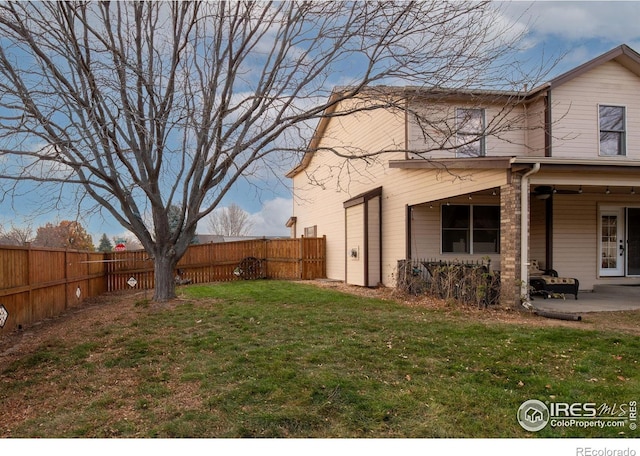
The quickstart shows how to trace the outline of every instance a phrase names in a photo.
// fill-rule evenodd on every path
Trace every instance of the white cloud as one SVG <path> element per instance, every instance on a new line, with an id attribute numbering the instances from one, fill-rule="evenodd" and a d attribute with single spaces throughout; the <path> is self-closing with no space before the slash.
<path id="1" fill-rule="evenodd" d="M 535 2 L 514 2 L 505 6 L 503 10 L 515 20 L 523 21 L 530 17 L 529 29 L 530 33 L 529 38 L 541 43 L 551 37 L 558 38 L 572 42 L 578 42 L 588 40 L 600 40 L 610 42 L 631 44 L 637 42 L 640 38 L 640 32 L 637 26 L 637 21 L 640 16 L 640 2 L 636 1 L 539 1 Z"/>
<path id="2" fill-rule="evenodd" d="M 292 199 L 278 197 L 274 199 L 265 201 L 262 205 L 260 211 L 250 215 L 250 219 L 252 226 L 251 235 L 270 236 L 286 236 L 290 234 L 289 229 L 284 225 L 292 214 L 293 206 Z"/>
<path id="3" fill-rule="evenodd" d="M 569 40 L 602 39 L 619 42 L 624 42 L 631 39 L 635 39 L 639 36 L 637 22 L 640 12 L 640 2 L 539 2 L 534 9 L 539 15 L 539 19 L 536 25 L 536 30 L 543 34 L 554 34 Z"/>

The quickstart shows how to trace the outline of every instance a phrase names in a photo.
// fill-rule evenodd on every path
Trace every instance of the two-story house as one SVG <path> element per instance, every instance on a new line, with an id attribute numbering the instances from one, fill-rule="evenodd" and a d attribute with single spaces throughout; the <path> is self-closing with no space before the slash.
<path id="1" fill-rule="evenodd" d="M 327 236 L 327 276 L 360 286 L 394 285 L 398 260 L 409 258 L 432 258 L 467 260 L 489 257 L 501 276 L 501 303 L 513 306 L 528 290 L 528 266 L 533 258 L 544 268 L 555 269 L 563 276 L 578 278 L 581 290 L 592 290 L 596 284 L 640 284 L 640 55 L 624 44 L 544 84 L 519 93 L 495 91 L 435 91 L 407 88 L 375 88 L 402 102 L 342 116 L 328 114 L 320 121 L 302 162 L 286 175 L 293 179 L 294 213 L 288 223 L 294 236 Z M 348 110 L 348 103 L 363 103 L 361 99 L 335 103 L 333 111 Z M 344 156 L 370 154 L 366 159 L 348 159 Z"/>

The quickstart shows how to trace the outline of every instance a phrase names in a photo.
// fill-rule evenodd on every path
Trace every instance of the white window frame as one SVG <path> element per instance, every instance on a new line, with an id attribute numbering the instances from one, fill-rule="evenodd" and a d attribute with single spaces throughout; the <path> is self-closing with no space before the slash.
<path id="1" fill-rule="evenodd" d="M 597 107 L 598 129 L 598 154 L 602 157 L 626 157 L 627 153 L 627 106 L 614 103 L 600 103 Z M 621 108 L 623 116 L 622 122 L 623 124 L 621 131 L 613 130 L 603 130 L 606 132 L 614 132 L 621 133 L 622 135 L 621 153 L 613 155 L 607 154 L 603 154 L 601 146 L 602 142 L 601 136 L 603 131 L 601 121 L 600 110 L 602 107 Z"/>
<path id="2" fill-rule="evenodd" d="M 456 148 L 456 157 L 462 158 L 479 157 L 486 156 L 486 147 L 484 134 L 486 126 L 486 110 L 483 108 L 461 107 L 455 107 L 456 133 L 456 145 L 467 143 L 460 137 L 476 137 L 477 139 L 466 145 L 468 147 L 475 142 L 479 142 L 479 151 L 477 155 L 473 155 L 466 153 L 460 151 L 464 146 L 460 146 Z M 478 131 L 474 131 L 464 130 L 462 125 L 459 122 L 459 111 L 479 111 L 481 115 L 481 125 Z"/>

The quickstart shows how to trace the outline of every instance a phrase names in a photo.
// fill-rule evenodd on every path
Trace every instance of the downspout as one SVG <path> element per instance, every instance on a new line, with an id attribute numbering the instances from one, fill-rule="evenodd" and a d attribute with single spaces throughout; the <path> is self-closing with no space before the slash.
<path id="1" fill-rule="evenodd" d="M 521 296 L 528 301 L 529 295 L 528 259 L 529 243 L 529 177 L 540 170 L 540 163 L 534 163 L 533 168 L 523 175 L 521 181 L 521 218 L 520 222 L 521 226 L 521 244 L 520 242 L 521 256 L 520 266 L 521 272 Z"/>

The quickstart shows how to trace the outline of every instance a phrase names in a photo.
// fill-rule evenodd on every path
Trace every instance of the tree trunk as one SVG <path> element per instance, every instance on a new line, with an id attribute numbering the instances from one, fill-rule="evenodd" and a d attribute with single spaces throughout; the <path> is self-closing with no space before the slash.
<path id="1" fill-rule="evenodd" d="M 157 302 L 165 302 L 176 297 L 174 274 L 177 261 L 175 254 L 162 253 L 155 256 L 154 265 L 154 269 L 155 287 L 153 300 Z"/>

